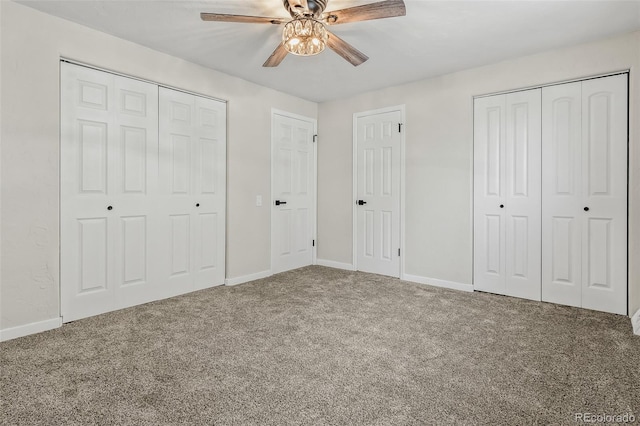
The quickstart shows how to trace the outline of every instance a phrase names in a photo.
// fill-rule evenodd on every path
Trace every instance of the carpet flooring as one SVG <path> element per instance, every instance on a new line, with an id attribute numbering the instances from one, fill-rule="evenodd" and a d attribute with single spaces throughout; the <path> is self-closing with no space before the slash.
<path id="1" fill-rule="evenodd" d="M 630 320 L 626 317 L 487 294 L 457 292 L 375 275 L 312 266 L 234 287 L 219 287 L 66 324 L 62 328 L 0 344 L 1 423 L 9 425 L 162 424 L 249 425 L 329 424 L 334 425 L 486 424 L 575 424 L 575 413 L 633 415 L 640 422 L 640 337 L 632 335 Z"/>

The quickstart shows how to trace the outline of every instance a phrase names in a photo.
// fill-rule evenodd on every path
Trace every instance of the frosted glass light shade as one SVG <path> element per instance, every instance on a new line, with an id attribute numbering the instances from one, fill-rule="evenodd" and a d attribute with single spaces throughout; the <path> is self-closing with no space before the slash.
<path id="1" fill-rule="evenodd" d="M 328 35 L 323 23 L 315 19 L 306 17 L 292 20 L 285 25 L 283 33 L 283 44 L 288 52 L 296 55 L 305 56 L 309 56 L 319 54 L 325 49 L 328 38 Z"/>

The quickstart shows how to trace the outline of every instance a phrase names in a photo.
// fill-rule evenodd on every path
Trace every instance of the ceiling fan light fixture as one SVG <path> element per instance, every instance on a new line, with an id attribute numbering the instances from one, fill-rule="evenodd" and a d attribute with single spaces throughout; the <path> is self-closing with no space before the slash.
<path id="1" fill-rule="evenodd" d="M 328 38 L 328 34 L 323 23 L 311 17 L 301 17 L 288 22 L 285 26 L 283 32 L 283 44 L 286 50 L 290 53 L 301 56 L 312 56 L 320 53 L 325 49 Z"/>

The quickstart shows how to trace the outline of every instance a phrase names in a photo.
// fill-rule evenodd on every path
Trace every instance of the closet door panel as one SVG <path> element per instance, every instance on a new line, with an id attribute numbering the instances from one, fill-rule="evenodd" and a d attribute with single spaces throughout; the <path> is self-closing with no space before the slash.
<path id="1" fill-rule="evenodd" d="M 195 97 L 194 145 L 193 182 L 195 212 L 193 233 L 194 249 L 194 287 L 198 289 L 224 284 L 225 274 L 225 240 L 226 186 L 226 104 L 205 98 Z"/>
<path id="2" fill-rule="evenodd" d="M 536 300 L 541 299 L 540 280 L 541 257 L 540 253 L 541 213 L 540 203 L 541 199 L 541 89 L 506 94 L 506 119 L 505 182 L 506 244 L 505 257 L 506 275 L 506 295 Z"/>
<path id="3" fill-rule="evenodd" d="M 154 184 L 157 174 L 157 86 L 72 64 L 61 63 L 61 160 L 60 217 L 61 309 L 63 321 L 67 322 L 158 298 L 150 260 L 154 259 L 156 246 L 149 228 L 154 221 L 152 217 L 154 208 L 149 202 L 154 192 Z"/>
<path id="4" fill-rule="evenodd" d="M 542 89 L 542 188 L 542 300 L 557 303 L 574 306 L 581 306 L 581 246 L 582 220 L 581 199 L 582 195 L 581 154 L 582 149 L 581 102 L 581 82 L 546 87 Z"/>
<path id="5" fill-rule="evenodd" d="M 474 288 L 478 290 L 505 294 L 505 271 L 506 227 L 504 203 L 506 189 L 504 183 L 505 177 L 506 95 L 499 95 L 490 97 L 476 99 L 474 103 L 474 263 Z"/>
<path id="6" fill-rule="evenodd" d="M 120 76 L 114 76 L 114 87 L 115 131 L 119 140 L 115 148 L 114 194 L 112 200 L 113 208 L 111 212 L 117 219 L 114 224 L 116 255 L 114 274 L 116 278 L 116 309 L 132 306 L 161 298 L 161 291 L 157 269 L 154 265 L 159 255 L 156 208 L 157 197 L 158 151 L 158 91 L 156 85 Z"/>
<path id="7" fill-rule="evenodd" d="M 582 259 L 582 307 L 621 314 L 627 314 L 627 74 L 604 78 L 589 80 L 582 83 L 582 179 L 583 215 L 582 232 L 583 236 Z"/>
<path id="8" fill-rule="evenodd" d="M 621 314 L 627 314 L 627 75 L 620 75 L 543 88 L 543 163 L 545 170 L 543 178 L 543 300 L 558 303 Z"/>
<path id="9" fill-rule="evenodd" d="M 161 228 L 166 248 L 163 253 L 162 273 L 168 297 L 198 289 L 224 284 L 225 274 L 226 156 L 226 104 L 186 93 L 160 87 L 160 213 L 162 224 Z"/>
<path id="10" fill-rule="evenodd" d="M 159 266 L 165 298 L 191 291 L 193 286 L 193 253 L 192 246 L 194 242 L 195 226 L 192 216 L 195 212 L 193 181 L 193 167 L 197 136 L 195 132 L 195 104 L 193 95 L 160 87 L 159 92 L 159 213 L 161 241 L 163 247 Z"/>

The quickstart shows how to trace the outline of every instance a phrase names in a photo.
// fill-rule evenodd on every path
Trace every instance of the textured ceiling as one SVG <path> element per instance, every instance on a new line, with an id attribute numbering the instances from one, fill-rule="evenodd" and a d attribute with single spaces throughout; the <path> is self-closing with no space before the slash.
<path id="1" fill-rule="evenodd" d="M 317 102 L 340 98 L 375 89 L 430 77 L 551 49 L 590 41 L 630 32 L 640 29 L 640 1 L 439 1 L 405 0 L 408 16 L 333 26 L 330 30 L 369 56 L 371 60 L 355 68 L 329 49 L 316 57 L 297 57 L 289 54 L 278 68 L 263 68 L 262 64 L 280 41 L 281 27 L 275 25 L 204 22 L 200 20 L 199 12 L 209 12 L 288 17 L 281 0 L 259 0 L 251 1 L 229 0 L 192 1 L 180 0 L 145 1 L 83 0 L 63 1 L 53 0 L 24 0 L 18 2 L 40 10 L 231 75 Z M 326 11 L 375 2 L 371 0 L 330 0 Z"/>

